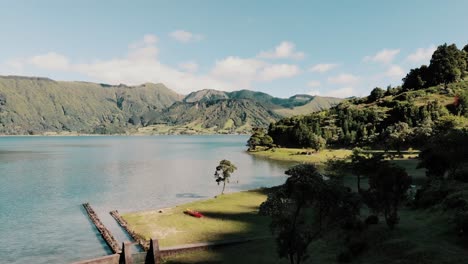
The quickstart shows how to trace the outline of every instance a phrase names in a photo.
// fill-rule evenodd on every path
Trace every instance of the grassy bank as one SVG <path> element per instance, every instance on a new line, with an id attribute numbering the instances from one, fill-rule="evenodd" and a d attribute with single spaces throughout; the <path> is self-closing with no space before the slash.
<path id="1" fill-rule="evenodd" d="M 123 218 L 128 222 L 133 230 L 147 239 L 152 238 L 158 238 L 161 246 L 172 246 L 193 243 L 224 240 L 229 239 L 257 237 L 270 235 L 268 225 L 269 221 L 267 217 L 258 216 L 258 208 L 261 203 L 266 200 L 268 189 L 255 190 L 222 195 L 212 199 L 192 202 L 171 208 L 161 210 L 139 212 L 123 214 Z M 197 218 L 186 215 L 184 212 L 188 208 L 201 212 L 206 216 L 202 218 Z"/>
<path id="2" fill-rule="evenodd" d="M 361 254 L 353 258 L 353 263 L 371 264 L 378 263 L 405 263 L 409 264 L 420 263 L 434 264 L 439 263 L 463 263 L 468 257 L 468 250 L 464 249 L 456 235 L 451 221 L 443 211 L 433 210 L 415 210 L 403 207 L 400 211 L 400 223 L 395 230 L 389 230 L 385 223 L 381 220 L 379 224 L 370 226 L 360 233 L 351 234 L 338 227 L 312 243 L 308 248 L 310 258 L 303 263 L 338 263 L 337 256 L 346 249 L 345 239 L 349 236 L 360 241 L 365 241 L 365 249 Z M 156 211 L 130 213 L 123 216 L 135 230 L 146 237 L 158 237 L 162 246 L 168 246 L 205 241 L 213 241 L 245 237 L 266 236 L 270 235 L 268 226 L 269 219 L 258 215 L 258 205 L 266 199 L 266 190 L 251 191 L 229 194 L 207 200 L 194 202 L 163 210 L 163 214 Z M 247 243 L 206 250 L 183 253 L 165 258 L 163 263 L 288 263 L 286 259 L 280 260 L 276 253 L 275 242 L 272 237 Z M 203 212 L 207 217 L 199 219 L 185 215 L 183 211 L 188 207 Z M 363 213 L 362 218 L 366 217 L 367 213 Z"/>
<path id="3" fill-rule="evenodd" d="M 307 149 L 289 148 L 274 148 L 276 149 L 261 150 L 248 152 L 248 154 L 273 160 L 294 162 L 299 163 L 304 163 L 302 162 L 320 164 L 325 162 L 329 159 L 334 158 L 342 159 L 352 155 L 352 150 L 346 149 L 326 149 L 319 152 L 315 152 Z M 425 170 L 416 168 L 419 162 L 417 158 L 419 151 L 413 151 L 410 153 L 406 152 L 402 152 L 402 158 L 397 157 L 390 160 L 397 165 L 403 167 L 408 173 L 411 176 L 418 182 L 425 177 Z M 382 150 L 370 150 L 370 152 L 376 153 L 383 152 Z M 395 151 L 388 152 L 388 153 L 397 155 Z"/>
<path id="4" fill-rule="evenodd" d="M 248 152 L 253 155 L 263 157 L 274 160 L 297 162 L 322 163 L 326 161 L 331 158 L 344 158 L 351 155 L 352 151 L 345 149 L 326 149 L 319 152 L 315 152 L 309 149 L 289 148 L 275 148 L 273 149 Z"/>

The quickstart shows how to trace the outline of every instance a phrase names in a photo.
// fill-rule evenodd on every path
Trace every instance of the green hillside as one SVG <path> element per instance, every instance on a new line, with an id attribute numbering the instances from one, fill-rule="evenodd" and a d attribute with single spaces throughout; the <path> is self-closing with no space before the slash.
<path id="1" fill-rule="evenodd" d="M 84 133 L 105 133 L 122 132 L 137 121 L 137 117 L 147 112 L 165 108 L 182 99 L 182 96 L 167 88 L 162 84 L 145 84 L 138 86 L 114 86 L 84 82 L 61 82 L 43 78 L 9 76 L 0 78 L 0 133 L 7 134 L 31 134 L 49 131 L 74 131 Z"/>
<path id="2" fill-rule="evenodd" d="M 303 105 L 292 107 L 294 108 L 288 108 L 276 109 L 275 112 L 280 115 L 285 117 L 297 115 L 300 115 L 311 114 L 309 113 L 325 110 L 330 108 L 338 104 L 344 100 L 340 98 L 326 97 L 314 96 Z"/>

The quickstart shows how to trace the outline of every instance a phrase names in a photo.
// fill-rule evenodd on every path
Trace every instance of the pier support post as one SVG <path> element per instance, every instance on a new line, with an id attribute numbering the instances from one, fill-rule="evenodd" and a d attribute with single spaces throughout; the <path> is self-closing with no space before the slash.
<path id="1" fill-rule="evenodd" d="M 160 264 L 160 257 L 159 244 L 157 239 L 150 239 L 150 246 L 146 256 L 145 264 Z"/>
<path id="2" fill-rule="evenodd" d="M 122 249 L 119 261 L 119 264 L 133 264 L 133 260 L 131 250 L 131 243 L 127 242 L 123 242 L 125 243 L 122 243 Z"/>

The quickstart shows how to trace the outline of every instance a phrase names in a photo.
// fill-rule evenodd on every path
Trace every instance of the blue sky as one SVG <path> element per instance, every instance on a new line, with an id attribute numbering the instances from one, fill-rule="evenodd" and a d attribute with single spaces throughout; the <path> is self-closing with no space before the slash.
<path id="1" fill-rule="evenodd" d="M 262 91 L 281 97 L 304 93 L 343 97 L 365 95 L 376 86 L 398 85 L 409 69 L 429 62 L 430 56 L 436 46 L 445 43 L 454 43 L 461 48 L 468 43 L 468 1 L 230 1 L 24 1 L 0 1 L 0 29 L 2 33 L 0 55 L 0 74 L 45 76 L 58 80 L 81 80 L 116 84 L 120 83 L 135 84 L 150 82 L 162 82 L 172 89 L 183 94 L 202 89 L 234 90 L 247 89 Z"/>

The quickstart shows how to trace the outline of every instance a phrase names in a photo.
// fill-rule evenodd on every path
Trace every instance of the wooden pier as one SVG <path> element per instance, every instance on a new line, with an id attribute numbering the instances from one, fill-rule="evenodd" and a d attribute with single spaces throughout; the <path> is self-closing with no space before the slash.
<path id="1" fill-rule="evenodd" d="M 110 212 L 110 214 L 117 222 L 130 236 L 136 242 L 146 251 L 148 251 L 150 247 L 149 242 L 150 241 L 147 241 L 135 232 L 129 228 L 129 226 L 125 219 L 123 219 L 117 210 L 115 210 Z"/>
<path id="2" fill-rule="evenodd" d="M 84 203 L 83 206 L 87 212 L 88 215 L 91 220 L 94 224 L 105 241 L 114 253 L 120 253 L 121 251 L 119 244 L 108 229 L 106 228 L 97 215 L 89 203 Z"/>

